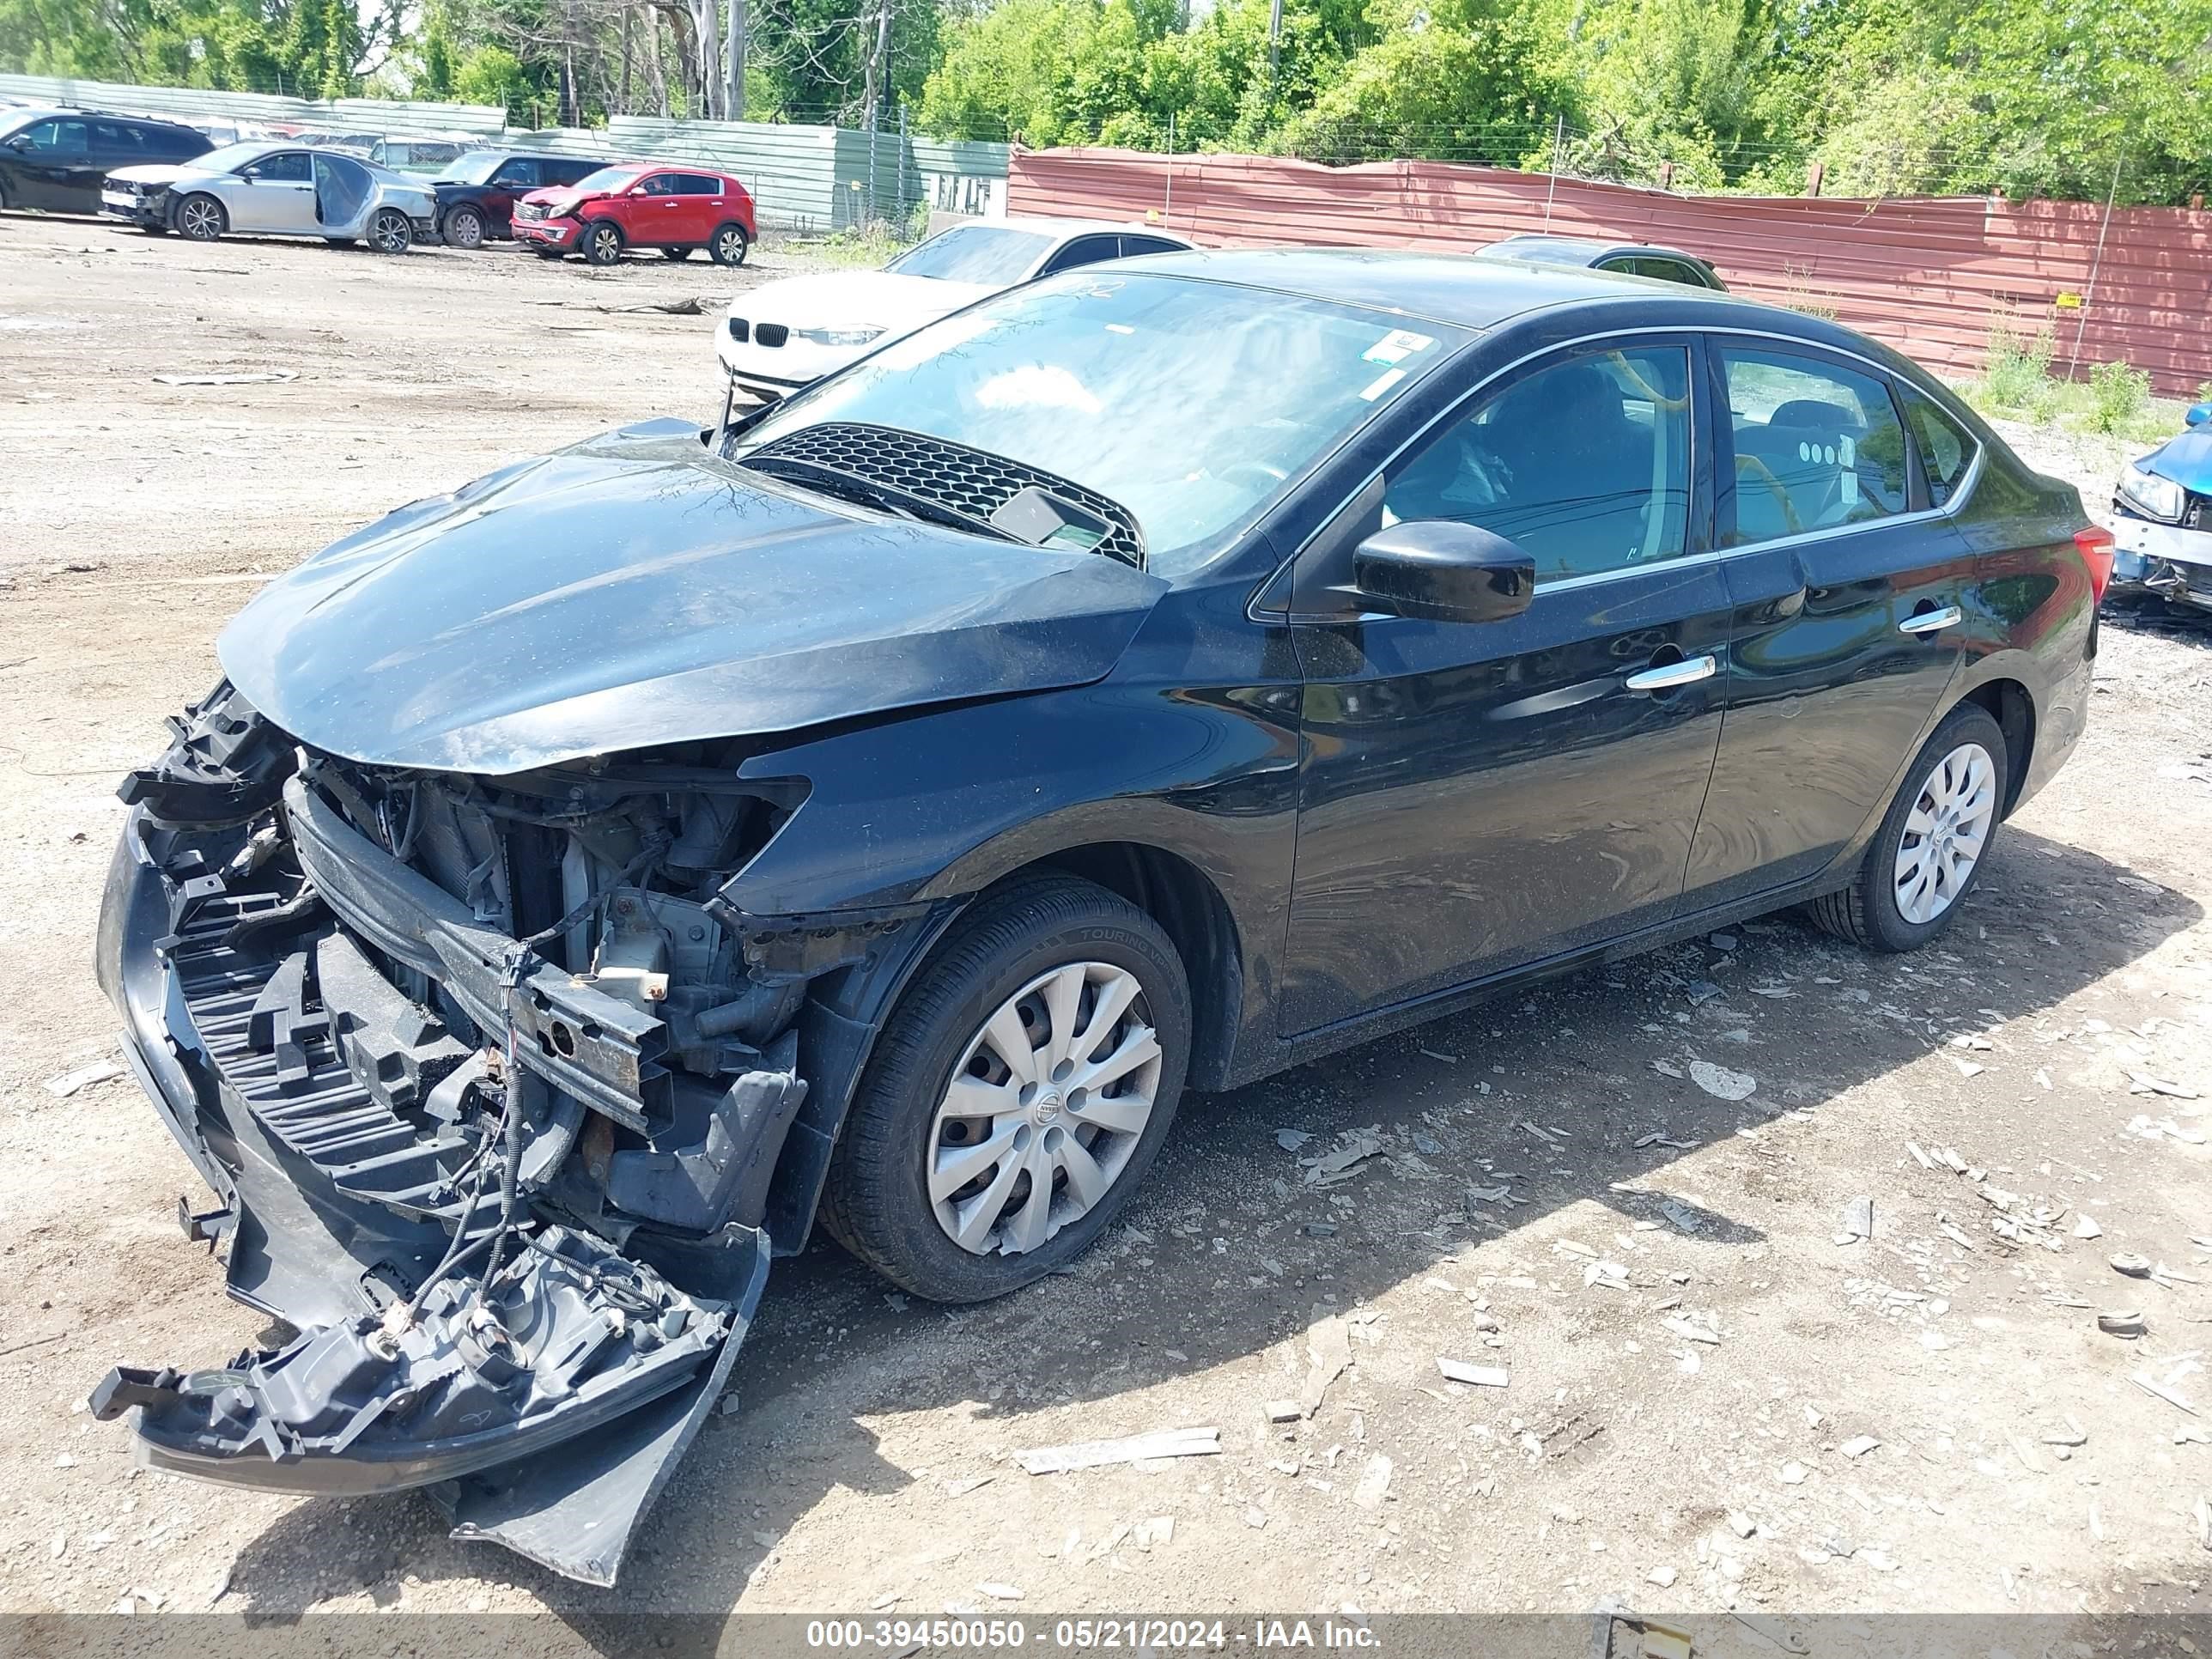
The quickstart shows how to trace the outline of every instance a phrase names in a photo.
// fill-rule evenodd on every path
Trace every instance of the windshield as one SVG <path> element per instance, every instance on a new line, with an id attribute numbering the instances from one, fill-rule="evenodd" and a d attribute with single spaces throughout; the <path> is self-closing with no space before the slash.
<path id="1" fill-rule="evenodd" d="M 640 173 L 641 169 L 632 167 L 610 167 L 599 169 L 586 174 L 568 188 L 580 191 L 611 191 L 624 185 Z"/>
<path id="2" fill-rule="evenodd" d="M 436 175 L 436 181 L 474 185 L 486 183 L 504 157 L 501 152 L 490 151 L 463 155 L 454 159 Z"/>
<path id="3" fill-rule="evenodd" d="M 1052 238 L 1042 233 L 968 224 L 954 228 L 916 246 L 884 266 L 887 271 L 919 277 L 1007 287 L 1019 281 L 1051 244 Z"/>
<path id="4" fill-rule="evenodd" d="M 231 171 L 260 158 L 274 148 L 265 141 L 230 144 L 204 153 L 183 164 L 196 169 L 214 172 Z"/>
<path id="5" fill-rule="evenodd" d="M 742 436 L 738 460 L 786 435 L 826 422 L 860 422 L 926 434 L 1051 472 L 1118 502 L 1135 518 L 1146 545 L 1147 568 L 1169 576 L 1198 567 L 1298 475 L 1471 337 L 1464 330 L 1280 294 L 1180 278 L 1085 270 L 1024 287 L 919 331 L 780 406 Z"/>

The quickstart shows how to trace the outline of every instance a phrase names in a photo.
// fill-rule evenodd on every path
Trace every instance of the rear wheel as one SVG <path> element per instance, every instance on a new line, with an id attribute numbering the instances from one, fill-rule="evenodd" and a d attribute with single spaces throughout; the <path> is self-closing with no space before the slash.
<path id="1" fill-rule="evenodd" d="M 1850 887 L 1815 901 L 1808 908 L 1814 920 L 1826 930 L 1874 951 L 1894 953 L 1917 949 L 1947 930 L 1980 873 L 2006 798 L 2010 763 L 2002 731 L 1994 719 L 1978 705 L 1965 704 L 1947 716 L 1917 756 Z"/>
<path id="2" fill-rule="evenodd" d="M 373 217 L 368 232 L 368 244 L 376 252 L 397 255 L 407 252 L 412 243 L 412 228 L 408 216 L 398 209 L 386 208 L 378 210 Z"/>
<path id="3" fill-rule="evenodd" d="M 743 226 L 731 222 L 718 228 L 708 242 L 710 255 L 715 263 L 726 265 L 742 265 L 749 250 L 750 239 Z"/>
<path id="4" fill-rule="evenodd" d="M 600 221 L 586 227 L 581 240 L 582 252 L 588 263 L 596 266 L 611 265 L 618 260 L 624 247 L 621 230 L 611 222 Z"/>
<path id="5" fill-rule="evenodd" d="M 966 1303 L 1005 1294 L 1047 1274 L 1086 1249 L 1124 1207 L 1167 1134 L 1183 1083 L 1190 1042 L 1189 991 L 1172 944 L 1150 916 L 1103 888 L 1067 877 L 1020 882 L 982 900 L 940 945 L 896 1006 L 879 1040 L 842 1134 L 823 1202 L 825 1224 L 854 1253 L 902 1288 L 933 1300 Z"/>
<path id="6" fill-rule="evenodd" d="M 221 202 L 212 196 L 203 193 L 197 193 L 186 197 L 178 206 L 173 216 L 174 228 L 189 240 L 210 241 L 219 239 L 228 229 L 227 212 Z"/>
<path id="7" fill-rule="evenodd" d="M 484 224 L 481 214 L 473 207 L 461 206 L 454 209 L 447 215 L 442 229 L 443 239 L 448 246 L 465 250 L 472 250 L 480 246 L 484 238 Z"/>
<path id="8" fill-rule="evenodd" d="M 672 262 L 679 262 L 688 259 L 695 250 L 689 246 L 664 246 L 659 251 L 665 258 Z"/>

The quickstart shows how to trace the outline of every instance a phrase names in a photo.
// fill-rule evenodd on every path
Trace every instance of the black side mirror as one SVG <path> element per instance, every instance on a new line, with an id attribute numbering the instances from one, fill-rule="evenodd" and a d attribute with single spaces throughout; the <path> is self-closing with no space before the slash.
<path id="1" fill-rule="evenodd" d="M 1376 610 L 1407 617 L 1462 622 L 1494 621 L 1516 615 L 1528 609 L 1536 583 L 1534 558 L 1510 540 L 1479 526 L 1452 520 L 1407 520 L 1370 535 L 1353 551 L 1353 576 L 1358 592 Z"/>

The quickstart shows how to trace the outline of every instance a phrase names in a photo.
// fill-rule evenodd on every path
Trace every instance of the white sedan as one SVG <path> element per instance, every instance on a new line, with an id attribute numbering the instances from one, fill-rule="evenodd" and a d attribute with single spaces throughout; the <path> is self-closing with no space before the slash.
<path id="1" fill-rule="evenodd" d="M 969 222 L 952 227 L 900 255 L 881 270 L 823 273 L 785 279 L 749 290 L 735 298 L 717 335 L 717 355 L 734 389 L 773 402 L 838 370 L 872 349 L 988 295 L 1042 276 L 1100 261 L 1189 249 L 1193 245 L 1179 235 L 1145 227 L 1088 221 L 1035 218 Z"/>

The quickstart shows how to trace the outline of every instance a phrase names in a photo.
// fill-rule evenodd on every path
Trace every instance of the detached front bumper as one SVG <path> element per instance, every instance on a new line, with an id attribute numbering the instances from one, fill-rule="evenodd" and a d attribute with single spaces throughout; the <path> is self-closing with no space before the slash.
<path id="1" fill-rule="evenodd" d="M 401 996 L 362 950 L 435 963 L 441 1004 L 513 1021 L 514 1112 L 505 1120 L 524 1188 L 552 1193 L 570 1152 L 605 1170 L 614 1121 L 644 1120 L 657 1087 L 644 1015 L 547 969 L 486 992 L 476 966 L 495 943 L 450 899 L 314 802 L 294 782 L 283 823 L 339 921 L 302 909 L 253 865 L 248 831 L 180 832 L 135 809 L 111 866 L 98 941 L 98 976 L 122 1017 L 130 1064 L 164 1122 L 216 1197 L 212 1210 L 179 1205 L 189 1237 L 229 1243 L 228 1292 L 300 1330 L 296 1340 L 210 1370 L 117 1369 L 92 1397 L 103 1419 L 135 1410 L 138 1456 L 151 1466 L 225 1484 L 346 1495 L 427 1487 L 462 1536 L 491 1538 L 572 1577 L 611 1584 L 636 1526 L 720 1394 L 768 1275 L 769 1239 L 758 1227 L 726 1224 L 686 1233 L 623 1220 L 592 1231 L 545 1216 L 508 1229 L 465 1178 L 495 1142 L 472 1105 L 495 1059 L 468 1048 L 431 1011 Z M 645 1179 L 720 1170 L 748 1123 L 781 1133 L 805 1090 L 787 1068 L 745 1074 L 693 1153 L 632 1152 Z"/>
<path id="2" fill-rule="evenodd" d="M 2138 587 L 2181 604 L 2212 610 L 2212 531 L 2163 524 L 2138 518 L 2124 512 L 2115 512 L 2112 527 L 2115 539 L 2114 583 Z"/>

